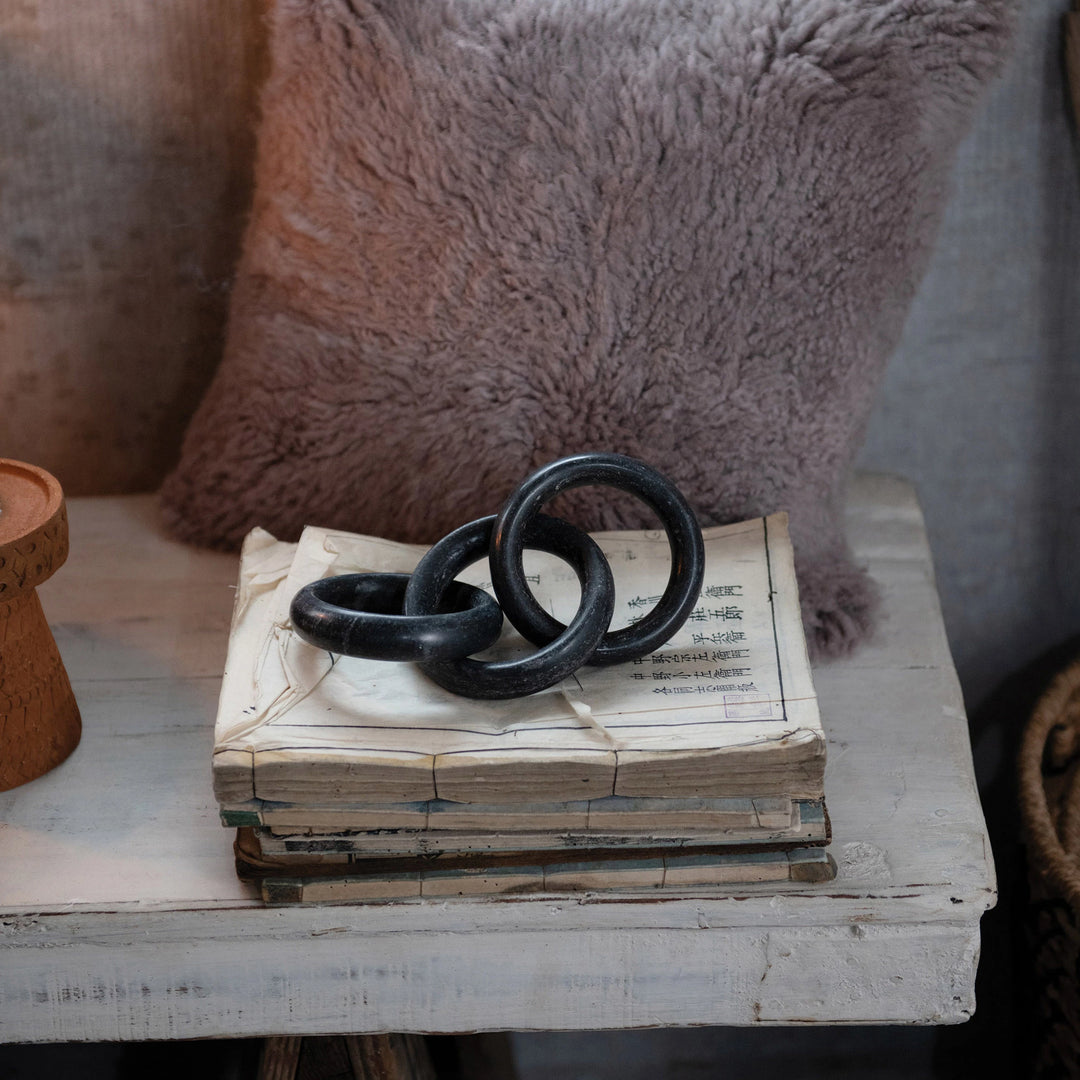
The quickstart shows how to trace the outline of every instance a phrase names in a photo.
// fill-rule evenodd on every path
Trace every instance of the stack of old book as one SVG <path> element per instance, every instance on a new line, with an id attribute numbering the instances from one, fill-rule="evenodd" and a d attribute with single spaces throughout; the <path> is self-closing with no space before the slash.
<path id="1" fill-rule="evenodd" d="M 705 890 L 738 882 L 822 881 L 834 875 L 823 789 L 825 745 L 805 647 L 785 515 L 705 530 L 706 567 L 700 600 L 683 629 L 660 651 L 627 664 L 583 670 L 551 690 L 511 701 L 473 701 L 433 685 L 415 666 L 335 656 L 303 642 L 290 628 L 289 603 L 301 586 L 328 575 L 361 571 L 409 572 L 424 549 L 338 531 L 308 527 L 298 544 L 282 543 L 258 529 L 245 542 L 215 737 L 213 775 L 224 825 L 237 828 L 236 855 L 240 877 L 259 881 L 267 902 L 371 900 L 523 892 Z M 670 552 L 662 531 L 594 534 L 611 563 L 617 589 L 615 626 L 632 622 L 652 606 L 667 581 Z M 578 586 L 572 570 L 554 557 L 528 551 L 526 566 L 534 595 L 565 622 L 578 606 Z M 491 656 L 532 649 L 508 626 Z M 488 587 L 483 561 L 461 577 Z"/>

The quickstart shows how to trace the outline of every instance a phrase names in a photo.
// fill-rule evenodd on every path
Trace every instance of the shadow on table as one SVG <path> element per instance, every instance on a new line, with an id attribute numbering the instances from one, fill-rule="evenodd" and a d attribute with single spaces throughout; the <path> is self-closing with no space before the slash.
<path id="1" fill-rule="evenodd" d="M 259 1039 L 239 1039 L 172 1042 L 122 1043 L 76 1043 L 25 1045 L 0 1045 L 0 1080 L 151 1080 L 170 1080 L 174 1077 L 190 1080 L 249 1080 L 256 1075 L 261 1044 Z"/>

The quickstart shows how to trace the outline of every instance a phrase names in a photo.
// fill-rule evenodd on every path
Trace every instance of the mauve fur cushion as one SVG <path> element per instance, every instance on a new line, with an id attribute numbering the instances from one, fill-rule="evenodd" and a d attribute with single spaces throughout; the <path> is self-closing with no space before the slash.
<path id="1" fill-rule="evenodd" d="M 491 511 L 534 468 L 565 453 L 593 449 L 625 452 L 661 468 L 688 495 L 704 525 L 789 510 L 806 626 L 814 655 L 843 653 L 870 630 L 876 590 L 852 561 L 841 528 L 842 490 L 887 357 L 898 337 L 939 219 L 950 159 L 983 83 L 1000 66 L 1013 0 L 280 0 L 272 18 L 272 72 L 263 94 L 254 206 L 235 285 L 225 359 L 187 434 L 180 463 L 162 490 L 165 518 L 176 535 L 203 544 L 234 547 L 254 524 L 293 539 L 307 522 L 424 543 Z M 565 496 L 559 508 L 589 528 L 639 527 L 655 521 L 628 496 L 590 487 Z"/>

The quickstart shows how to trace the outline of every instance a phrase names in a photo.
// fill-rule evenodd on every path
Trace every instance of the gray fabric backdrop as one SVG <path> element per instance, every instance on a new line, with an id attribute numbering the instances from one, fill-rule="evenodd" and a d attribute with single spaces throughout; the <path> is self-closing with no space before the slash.
<path id="1" fill-rule="evenodd" d="M 1062 0 L 1030 0 L 1024 7 L 1015 54 L 1002 80 L 993 88 L 959 157 L 951 200 L 935 255 L 889 369 L 859 465 L 903 474 L 915 482 L 927 517 L 947 626 L 969 706 L 975 705 L 1002 676 L 1068 635 L 1080 632 L 1080 162 L 1062 68 L 1060 15 L 1070 6 Z"/>

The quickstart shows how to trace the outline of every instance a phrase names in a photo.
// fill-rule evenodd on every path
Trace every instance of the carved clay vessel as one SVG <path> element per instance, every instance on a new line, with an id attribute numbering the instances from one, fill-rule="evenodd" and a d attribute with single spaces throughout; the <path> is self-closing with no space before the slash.
<path id="1" fill-rule="evenodd" d="M 74 750 L 81 736 L 81 717 L 58 650 L 35 590 L 65 562 L 68 551 L 68 527 L 63 492 L 57 480 L 42 468 L 7 459 L 0 459 L 0 790 L 10 789 L 37 777 L 59 764 Z"/>

